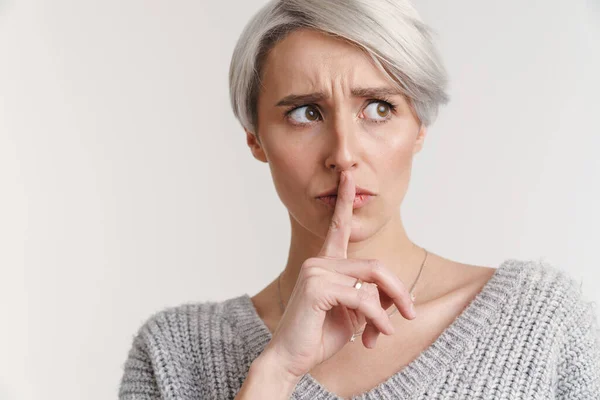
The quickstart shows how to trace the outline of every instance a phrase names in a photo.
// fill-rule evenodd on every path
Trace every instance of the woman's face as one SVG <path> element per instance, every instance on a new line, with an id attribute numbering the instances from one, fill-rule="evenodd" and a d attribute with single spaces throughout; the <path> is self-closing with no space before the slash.
<path id="1" fill-rule="evenodd" d="M 269 164 L 277 193 L 295 221 L 309 231 L 324 238 L 327 232 L 333 209 L 317 199 L 318 194 L 338 186 L 341 170 L 350 170 L 355 184 L 376 194 L 365 206 L 355 209 L 350 242 L 361 241 L 375 234 L 397 214 L 408 187 L 413 157 L 421 148 L 426 133 L 405 98 L 394 90 L 387 77 L 375 67 L 365 53 L 348 43 L 313 30 L 304 29 L 295 31 L 273 47 L 263 65 L 263 86 L 258 99 L 258 127 L 259 143 L 251 133 L 247 132 L 248 143 L 255 157 Z"/>

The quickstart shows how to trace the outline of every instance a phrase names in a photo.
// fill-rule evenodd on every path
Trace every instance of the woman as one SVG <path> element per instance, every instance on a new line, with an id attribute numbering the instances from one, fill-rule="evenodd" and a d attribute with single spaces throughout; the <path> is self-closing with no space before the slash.
<path id="1" fill-rule="evenodd" d="M 280 276 L 252 298 L 246 294 L 224 301 L 182 305 L 157 312 L 139 329 L 126 363 L 120 389 L 120 399 L 337 399 L 341 398 L 482 399 L 600 398 L 600 349 L 594 305 L 584 300 L 576 282 L 557 268 L 540 261 L 506 260 L 496 268 L 463 264 L 430 252 L 410 240 L 403 226 L 399 209 L 408 187 L 413 157 L 422 148 L 428 127 L 434 120 L 439 106 L 447 102 L 446 75 L 429 31 L 409 2 L 397 0 L 357 0 L 351 1 L 285 0 L 269 2 L 255 15 L 242 34 L 233 55 L 230 72 L 230 91 L 233 110 L 246 132 L 248 145 L 255 159 L 268 163 L 279 198 L 289 210 L 292 234 L 288 261 Z"/>

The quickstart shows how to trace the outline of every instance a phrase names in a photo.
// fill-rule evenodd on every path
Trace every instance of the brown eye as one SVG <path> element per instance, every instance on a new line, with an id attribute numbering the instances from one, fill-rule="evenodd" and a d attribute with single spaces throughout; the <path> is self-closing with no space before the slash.
<path id="1" fill-rule="evenodd" d="M 382 103 L 379 103 L 379 105 L 377 108 L 377 112 L 381 117 L 385 117 L 387 116 L 389 112 L 389 108 L 386 104 Z"/>
<path id="2" fill-rule="evenodd" d="M 299 107 L 293 110 L 289 113 L 289 117 L 293 120 L 294 123 L 300 124 L 304 124 L 316 121 L 318 121 L 320 117 L 318 110 L 313 106 L 307 105 L 309 106 L 305 106 Z"/>
<path id="3" fill-rule="evenodd" d="M 385 102 L 380 101 L 376 101 L 369 104 L 365 109 L 365 114 L 367 118 L 376 121 L 380 121 L 388 119 L 391 111 L 390 105 Z"/>
<path id="4" fill-rule="evenodd" d="M 318 112 L 312 107 L 306 107 L 306 110 L 305 115 L 308 120 L 313 121 L 317 120 L 318 118 Z"/>

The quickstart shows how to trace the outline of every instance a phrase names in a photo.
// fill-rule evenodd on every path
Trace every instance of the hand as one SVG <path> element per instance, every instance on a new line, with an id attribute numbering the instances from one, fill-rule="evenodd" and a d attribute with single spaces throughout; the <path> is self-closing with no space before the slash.
<path id="1" fill-rule="evenodd" d="M 375 259 L 347 259 L 347 249 L 352 227 L 353 206 L 355 187 L 351 173 L 341 172 L 337 200 L 327 235 L 318 256 L 309 258 L 303 263 L 296 283 L 281 320 L 265 350 L 274 357 L 289 377 L 298 378 L 342 349 L 356 329 L 366 321 L 367 325 L 362 335 L 362 343 L 369 348 L 373 348 L 380 333 L 391 335 L 394 331 L 386 309 L 394 303 L 404 317 L 411 319 L 415 317 L 410 310 L 412 302 L 409 292 L 401 280 L 381 262 Z M 365 282 L 359 290 L 353 287 L 358 277 Z"/>

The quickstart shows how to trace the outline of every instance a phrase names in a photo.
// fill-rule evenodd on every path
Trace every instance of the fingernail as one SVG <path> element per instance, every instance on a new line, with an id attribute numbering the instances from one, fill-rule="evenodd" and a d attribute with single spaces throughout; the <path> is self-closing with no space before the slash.
<path id="1" fill-rule="evenodd" d="M 345 183 L 347 178 L 345 173 L 343 170 L 341 173 L 341 182 L 344 183 Z"/>
<path id="2" fill-rule="evenodd" d="M 378 337 L 377 337 L 374 339 L 373 340 L 371 344 L 371 347 L 369 348 L 373 349 L 377 346 L 376 345 Z"/>
<path id="3" fill-rule="evenodd" d="M 393 325 L 392 325 L 390 321 L 390 330 L 391 334 L 394 334 L 395 333 L 395 329 Z"/>
<path id="4" fill-rule="evenodd" d="M 413 317 L 414 319 L 416 316 L 416 311 L 414 307 L 414 305 L 412 302 L 410 305 L 410 310 Z"/>

